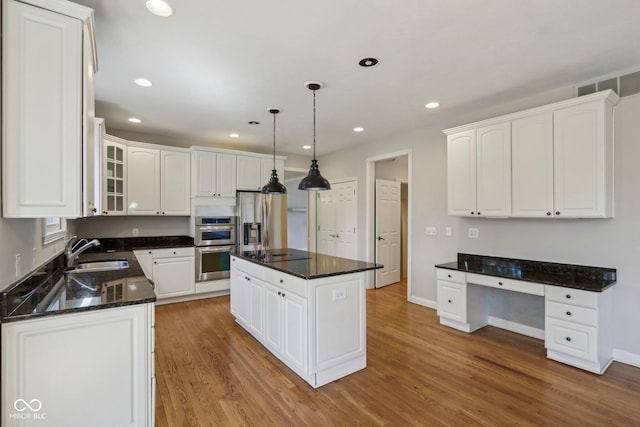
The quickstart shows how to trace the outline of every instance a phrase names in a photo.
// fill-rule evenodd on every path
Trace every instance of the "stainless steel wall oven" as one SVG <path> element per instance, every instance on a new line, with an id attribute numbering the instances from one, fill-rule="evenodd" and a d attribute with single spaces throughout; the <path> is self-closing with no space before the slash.
<path id="1" fill-rule="evenodd" d="M 197 216 L 195 226 L 196 262 L 196 282 L 225 279 L 230 277 L 230 256 L 235 253 L 236 233 L 236 216 L 230 216 L 218 217 L 216 216 Z"/>

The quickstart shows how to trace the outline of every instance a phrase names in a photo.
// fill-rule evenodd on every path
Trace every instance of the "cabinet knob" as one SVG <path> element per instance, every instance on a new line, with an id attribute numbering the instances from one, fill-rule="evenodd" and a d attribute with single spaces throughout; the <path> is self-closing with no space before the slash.
<path id="1" fill-rule="evenodd" d="M 283 291 L 282 296 L 283 297 L 285 297 L 285 293 Z"/>
<path id="2" fill-rule="evenodd" d="M 481 212 L 477 212 L 477 215 L 481 215 Z"/>
<path id="3" fill-rule="evenodd" d="M 568 311 L 566 312 L 567 316 L 571 316 L 572 314 L 572 312 Z"/>
<path id="4" fill-rule="evenodd" d="M 250 280 L 248 276 L 245 276 L 245 280 L 249 281 Z"/>
<path id="5" fill-rule="evenodd" d="M 92 211 L 91 212 L 95 213 L 98 211 L 96 210 L 98 209 L 94 208 L 90 210 Z"/>
<path id="6" fill-rule="evenodd" d="M 565 338 L 567 342 L 571 342 L 572 341 L 571 337 L 567 337 Z"/>
<path id="7" fill-rule="evenodd" d="M 281 291 L 278 291 L 278 295 L 280 296 L 282 294 Z"/>
<path id="8" fill-rule="evenodd" d="M 474 212 L 472 211 L 469 213 L 472 215 L 474 215 Z"/>
<path id="9" fill-rule="evenodd" d="M 451 278 L 451 274 L 448 274 L 447 277 L 450 278 Z"/>
<path id="10" fill-rule="evenodd" d="M 174 256 L 176 254 L 178 253 L 175 251 L 173 251 Z"/>
<path id="11" fill-rule="evenodd" d="M 452 303 L 452 299 L 451 301 L 449 298 L 448 303 Z"/>
<path id="12" fill-rule="evenodd" d="M 159 214 L 161 212 L 157 211 L 156 214 Z"/>
<path id="13" fill-rule="evenodd" d="M 566 299 L 571 299 L 571 295 L 570 294 L 566 294 Z"/>
<path id="14" fill-rule="evenodd" d="M 154 261 L 154 264 L 157 264 L 157 261 Z"/>
<path id="15" fill-rule="evenodd" d="M 283 279 L 280 279 L 279 282 L 282 283 L 284 282 Z"/>
<path id="16" fill-rule="evenodd" d="M 499 287 L 500 286 L 503 286 L 503 282 L 498 282 Z"/>
<path id="17" fill-rule="evenodd" d="M 549 212 L 546 212 L 547 217 L 548 216 L 551 216 L 551 212 L 547 211 Z"/>
<path id="18" fill-rule="evenodd" d="M 152 254 L 152 251 L 148 251 L 149 254 Z"/>
<path id="19" fill-rule="evenodd" d="M 560 215 L 561 214 L 560 211 L 556 211 L 555 214 L 556 215 Z"/>
<path id="20" fill-rule="evenodd" d="M 162 215 L 165 215 L 165 212 L 163 210 Z"/>
<path id="21" fill-rule="evenodd" d="M 105 215 L 108 215 L 108 211 L 103 211 L 104 216 Z"/>

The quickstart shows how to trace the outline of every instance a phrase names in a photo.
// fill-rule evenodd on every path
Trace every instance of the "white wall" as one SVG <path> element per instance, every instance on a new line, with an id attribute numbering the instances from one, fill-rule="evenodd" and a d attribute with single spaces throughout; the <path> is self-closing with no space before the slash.
<path id="1" fill-rule="evenodd" d="M 367 158 L 407 149 L 413 149 L 413 171 L 411 192 L 413 200 L 411 248 L 413 262 L 411 266 L 412 288 L 410 299 L 423 303 L 435 304 L 436 296 L 435 264 L 455 260 L 458 252 L 617 268 L 618 280 L 615 286 L 615 326 L 614 348 L 640 356 L 640 341 L 635 330 L 628 325 L 640 324 L 640 312 L 637 308 L 640 297 L 640 264 L 637 259 L 640 252 L 640 198 L 637 187 L 640 182 L 640 143 L 640 94 L 621 99 L 616 109 L 615 141 L 616 217 L 612 219 L 589 220 L 499 219 L 465 218 L 449 217 L 446 212 L 446 138 L 439 128 L 427 128 L 410 131 L 393 137 L 369 142 L 320 157 L 319 164 L 324 176 L 330 179 L 358 176 L 358 223 L 359 231 L 358 255 L 363 259 L 365 252 L 365 164 Z M 442 127 L 450 127 L 563 100 L 573 96 L 573 88 L 562 88 L 508 104 L 487 108 Z M 541 328 L 540 319 L 531 314 L 542 309 L 541 300 L 502 293 L 491 302 L 492 314 Z M 467 228 L 472 226 L 480 230 L 479 239 L 467 239 L 466 234 Z M 438 235 L 431 237 L 424 234 L 425 226 L 437 226 Z M 444 237 L 444 226 L 453 227 L 453 237 Z"/>

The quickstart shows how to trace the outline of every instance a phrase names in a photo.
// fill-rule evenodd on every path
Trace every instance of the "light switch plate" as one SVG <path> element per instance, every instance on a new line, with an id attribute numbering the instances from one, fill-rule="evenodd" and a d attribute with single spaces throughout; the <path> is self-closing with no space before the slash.
<path id="1" fill-rule="evenodd" d="M 428 226 L 427 228 L 426 226 L 426 235 L 432 236 L 436 236 L 437 234 L 437 228 L 432 226 Z"/>
<path id="2" fill-rule="evenodd" d="M 479 230 L 476 228 L 469 228 L 468 231 L 468 237 L 471 238 L 476 238 L 476 240 L 479 236 Z"/>
<path id="3" fill-rule="evenodd" d="M 446 227 L 445 232 L 445 233 L 447 237 L 451 237 L 452 235 L 452 227 L 448 227 L 450 226 Z"/>

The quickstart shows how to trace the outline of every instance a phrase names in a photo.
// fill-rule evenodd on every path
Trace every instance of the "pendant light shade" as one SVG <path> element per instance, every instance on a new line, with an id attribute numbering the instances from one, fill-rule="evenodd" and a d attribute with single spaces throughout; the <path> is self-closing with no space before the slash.
<path id="1" fill-rule="evenodd" d="M 272 108 L 268 110 L 273 116 L 273 168 L 269 182 L 262 187 L 261 193 L 266 194 L 286 194 L 287 192 L 286 188 L 283 184 L 279 182 L 277 174 L 276 166 L 275 151 L 276 129 L 276 115 L 281 111 L 276 108 Z"/>
<path id="2" fill-rule="evenodd" d="M 309 89 L 313 91 L 313 158 L 308 175 L 300 181 L 298 188 L 299 190 L 310 191 L 319 191 L 330 190 L 330 182 L 322 176 L 318 167 L 315 150 L 316 144 L 316 91 L 322 87 L 322 84 L 318 82 L 313 81 L 305 83 L 305 86 Z"/>

